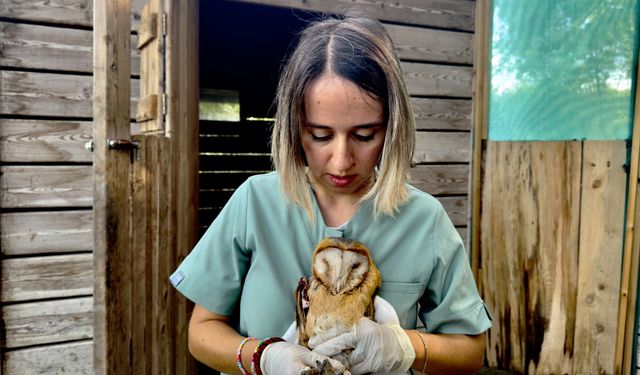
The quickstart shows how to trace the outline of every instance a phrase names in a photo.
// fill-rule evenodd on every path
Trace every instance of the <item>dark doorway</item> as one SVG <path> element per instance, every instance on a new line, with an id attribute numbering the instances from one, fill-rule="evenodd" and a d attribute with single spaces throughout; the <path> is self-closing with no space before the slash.
<path id="1" fill-rule="evenodd" d="M 274 116 L 273 102 L 281 66 L 301 29 L 310 21 L 318 18 L 315 14 L 292 9 L 252 4 L 234 1 L 200 1 L 200 77 L 201 99 L 200 142 L 200 171 L 199 214 L 200 236 L 205 231 L 238 186 L 250 176 L 272 170 L 269 152 L 270 119 Z"/>

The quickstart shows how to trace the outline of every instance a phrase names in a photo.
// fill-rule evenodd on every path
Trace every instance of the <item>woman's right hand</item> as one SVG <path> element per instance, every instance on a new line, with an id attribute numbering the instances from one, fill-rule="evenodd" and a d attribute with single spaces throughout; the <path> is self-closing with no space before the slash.
<path id="1" fill-rule="evenodd" d="M 275 342 L 267 346 L 262 353 L 260 361 L 260 367 L 264 375 L 300 375 L 304 371 L 316 368 L 326 360 L 330 362 L 333 367 L 338 373 L 344 371 L 345 375 L 350 374 L 340 362 L 323 355 L 311 351 L 303 346 L 287 342 Z"/>

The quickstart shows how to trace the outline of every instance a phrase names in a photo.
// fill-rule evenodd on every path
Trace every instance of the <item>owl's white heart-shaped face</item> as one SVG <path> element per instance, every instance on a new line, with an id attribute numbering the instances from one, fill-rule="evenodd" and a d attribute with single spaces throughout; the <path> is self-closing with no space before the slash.
<path id="1" fill-rule="evenodd" d="M 359 252 L 333 247 L 329 247 L 324 249 L 315 256 L 313 267 L 313 274 L 334 294 L 347 293 L 355 288 L 363 282 L 369 269 L 369 262 L 367 257 Z"/>

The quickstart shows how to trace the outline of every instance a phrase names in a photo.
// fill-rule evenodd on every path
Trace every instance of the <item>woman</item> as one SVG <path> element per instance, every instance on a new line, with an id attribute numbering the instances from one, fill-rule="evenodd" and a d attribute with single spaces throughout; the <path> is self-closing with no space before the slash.
<path id="1" fill-rule="evenodd" d="M 426 371 L 430 373 L 474 372 L 482 365 L 484 354 L 484 332 L 492 325 L 475 285 L 461 239 L 437 199 L 406 184 L 415 142 L 413 116 L 401 70 L 388 34 L 378 21 L 362 17 L 350 16 L 317 22 L 306 29 L 283 71 L 277 92 L 277 114 L 272 136 L 272 156 L 276 172 L 252 177 L 240 186 L 199 243 L 171 277 L 173 285 L 196 304 L 189 326 L 189 350 L 198 360 L 225 373 L 297 374 L 345 348 L 352 348 L 352 373 Z M 383 277 L 379 295 L 393 305 L 401 326 L 362 319 L 353 331 L 317 345 L 313 351 L 275 338 L 283 334 L 294 318 L 293 294 L 299 277 L 310 275 L 312 250 L 321 239 L 329 236 L 351 238 L 365 243 Z M 424 322 L 428 333 L 414 330 L 417 316 Z M 343 369 L 342 364 L 332 361 L 334 368 Z"/>

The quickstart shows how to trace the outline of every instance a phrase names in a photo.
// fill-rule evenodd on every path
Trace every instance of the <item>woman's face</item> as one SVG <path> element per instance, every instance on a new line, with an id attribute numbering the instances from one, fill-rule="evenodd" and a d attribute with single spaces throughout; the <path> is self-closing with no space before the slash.
<path id="1" fill-rule="evenodd" d="M 374 99 L 352 82 L 330 73 L 325 73 L 310 83 L 305 92 L 305 120 L 302 131 L 302 143 L 309 169 L 309 173 L 315 188 L 323 189 L 332 196 L 344 195 L 363 196 L 372 180 L 374 168 L 381 155 L 385 136 L 383 104 Z"/>

